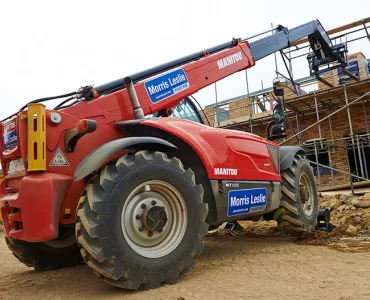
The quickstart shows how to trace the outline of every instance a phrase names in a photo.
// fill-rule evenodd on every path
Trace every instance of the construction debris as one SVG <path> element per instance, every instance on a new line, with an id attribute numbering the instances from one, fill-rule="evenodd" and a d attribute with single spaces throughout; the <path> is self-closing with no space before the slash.
<path id="1" fill-rule="evenodd" d="M 321 209 L 327 208 L 330 212 L 330 222 L 335 228 L 332 232 L 316 230 L 309 234 L 297 237 L 297 236 L 279 231 L 274 221 L 265 221 L 261 220 L 256 222 L 248 221 L 239 221 L 239 223 L 245 229 L 241 230 L 236 230 L 220 229 L 210 235 L 222 236 L 226 235 L 252 237 L 275 238 L 273 237 L 290 238 L 295 239 L 297 243 L 307 245 L 316 245 L 320 246 L 325 245 L 340 251 L 360 252 L 367 251 L 370 244 L 370 192 L 360 196 L 355 196 L 343 194 L 329 195 L 325 195 L 319 194 L 319 201 Z"/>
<path id="2" fill-rule="evenodd" d="M 328 208 L 331 212 L 331 222 L 336 226 L 338 231 L 350 235 L 361 234 L 366 235 L 370 235 L 370 192 L 362 196 L 355 196 L 342 194 L 321 196 L 319 199 L 321 208 Z"/>

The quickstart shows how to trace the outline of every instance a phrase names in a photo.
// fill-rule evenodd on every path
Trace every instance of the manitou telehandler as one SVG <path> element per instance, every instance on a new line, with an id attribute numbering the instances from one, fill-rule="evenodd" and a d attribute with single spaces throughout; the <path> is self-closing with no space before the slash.
<path id="1" fill-rule="evenodd" d="M 189 97 L 194 93 L 230 75 L 254 66 L 257 60 L 288 47 L 293 42 L 308 36 L 312 51 L 309 60 L 312 70 L 319 72 L 324 65 L 341 65 L 345 63 L 345 51 L 332 43 L 319 21 L 313 21 L 290 30 L 280 25 L 272 34 L 250 43 L 245 39 L 237 39 L 97 87 L 86 86 L 73 93 L 35 100 L 22 107 L 20 111 L 1 122 L 0 157 L 5 179 L 1 184 L 0 203 L 8 247 L 20 261 L 38 270 L 47 270 L 76 265 L 83 259 L 101 279 L 110 284 L 127 289 L 154 288 L 163 283 L 173 283 L 193 267 L 195 258 L 201 254 L 203 247 L 202 240 L 209 228 L 228 222 L 260 216 L 268 220 L 275 219 L 280 228 L 298 231 L 310 231 L 314 229 L 318 212 L 318 203 L 315 179 L 303 149 L 296 147 L 280 147 L 272 141 L 284 135 L 283 118 L 278 118 L 269 140 L 249 133 L 210 127 L 203 124 Z M 46 109 L 42 102 L 58 98 L 68 98 L 53 109 Z M 192 120 L 172 117 L 180 116 L 185 109 Z"/>

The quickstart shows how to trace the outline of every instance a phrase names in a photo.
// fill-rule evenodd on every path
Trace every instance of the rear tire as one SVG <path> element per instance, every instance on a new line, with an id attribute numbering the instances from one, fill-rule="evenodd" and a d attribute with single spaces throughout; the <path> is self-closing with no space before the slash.
<path id="1" fill-rule="evenodd" d="M 53 247 L 43 243 L 33 243 L 6 237 L 5 238 L 8 247 L 19 261 L 29 267 L 33 267 L 35 270 L 46 271 L 58 269 L 66 267 L 72 267 L 82 262 L 82 259 L 76 241 L 71 245 L 64 247 Z"/>
<path id="2" fill-rule="evenodd" d="M 207 204 L 203 203 L 203 189 L 201 185 L 196 185 L 194 174 L 190 169 L 184 170 L 181 162 L 176 158 L 169 159 L 166 154 L 159 152 L 140 151 L 135 154 L 131 153 L 122 156 L 116 161 L 103 167 L 99 176 L 86 186 L 85 192 L 79 202 L 76 232 L 81 249 L 81 254 L 86 262 L 103 281 L 118 287 L 135 290 L 139 288 L 148 289 L 159 287 L 163 283 L 175 283 L 182 273 L 189 271 L 194 266 L 194 259 L 204 250 L 202 239 L 208 231 L 208 226 L 205 222 L 208 211 Z M 161 219 L 154 219 L 159 215 Z M 153 224 L 150 220 L 156 220 Z"/>
<path id="3" fill-rule="evenodd" d="M 280 206 L 274 213 L 274 219 L 277 220 L 278 226 L 281 229 L 289 231 L 302 232 L 310 232 L 314 230 L 317 223 L 318 209 L 318 199 L 316 183 L 313 173 L 308 160 L 297 154 L 294 159 L 291 167 L 281 172 L 282 180 L 282 196 Z"/>

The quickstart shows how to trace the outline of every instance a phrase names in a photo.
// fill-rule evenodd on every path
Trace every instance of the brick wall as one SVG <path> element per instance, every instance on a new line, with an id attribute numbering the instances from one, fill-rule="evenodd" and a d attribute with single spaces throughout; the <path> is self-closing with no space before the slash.
<path id="1" fill-rule="evenodd" d="M 205 114 L 206 115 L 211 127 L 214 127 L 215 118 L 214 113 L 215 115 L 215 108 L 207 108 L 203 110 Z M 207 124 L 207 121 L 204 116 L 202 112 L 200 112 L 201 115 L 205 124 Z"/>
<path id="2" fill-rule="evenodd" d="M 231 119 L 247 115 L 249 115 L 249 107 L 248 98 L 247 98 L 232 102 L 229 104 L 230 118 Z"/>
<path id="3" fill-rule="evenodd" d="M 230 119 L 232 119 L 243 116 L 248 115 L 249 115 L 249 111 L 248 100 L 247 98 L 239 100 L 230 103 L 229 106 Z M 214 115 L 216 111 L 214 107 L 203 109 L 212 127 L 214 127 L 215 117 Z M 203 113 L 200 114 L 203 116 Z M 207 123 L 207 121 L 204 122 Z"/>

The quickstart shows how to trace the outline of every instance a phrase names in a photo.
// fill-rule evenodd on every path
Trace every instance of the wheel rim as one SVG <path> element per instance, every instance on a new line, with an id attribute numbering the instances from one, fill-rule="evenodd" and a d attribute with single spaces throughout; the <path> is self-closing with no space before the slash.
<path id="1" fill-rule="evenodd" d="M 314 208 L 314 190 L 313 185 L 307 172 L 303 172 L 301 175 L 300 180 L 300 197 L 303 209 L 303 213 L 304 212 L 306 216 L 311 216 L 313 212 Z"/>
<path id="2" fill-rule="evenodd" d="M 177 189 L 167 182 L 154 180 L 142 183 L 133 190 L 127 198 L 123 207 L 121 218 L 121 223 L 123 235 L 129 246 L 137 253 L 148 258 L 155 258 L 162 257 L 172 252 L 180 243 L 186 231 L 188 219 L 185 201 Z"/>

